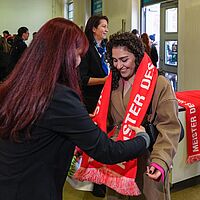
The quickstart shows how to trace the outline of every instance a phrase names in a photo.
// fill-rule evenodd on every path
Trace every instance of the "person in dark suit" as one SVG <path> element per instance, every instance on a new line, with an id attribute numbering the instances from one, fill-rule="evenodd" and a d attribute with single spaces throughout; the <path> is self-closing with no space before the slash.
<path id="1" fill-rule="evenodd" d="M 9 50 L 10 46 L 9 45 L 4 37 L 0 37 L 0 81 L 3 81 L 5 79 L 7 72 L 8 65 L 10 60 Z"/>
<path id="2" fill-rule="evenodd" d="M 27 41 L 29 37 L 29 31 L 27 27 L 21 27 L 18 29 L 18 33 L 15 37 L 10 51 L 10 61 L 9 65 L 8 74 L 11 72 L 18 61 L 27 47 L 26 42 L 25 44 L 26 39 Z"/>
<path id="3" fill-rule="evenodd" d="M 15 199 L 22 200 L 62 200 L 62 191 L 74 152 L 75 146 L 77 146 L 97 161 L 109 164 L 112 164 L 129 160 L 141 155 L 149 145 L 149 137 L 143 127 L 131 127 L 137 133 L 136 137 L 130 140 L 114 142 L 94 124 L 80 99 L 80 91 L 77 76 L 77 67 L 88 48 L 88 41 L 86 37 L 79 27 L 72 22 L 63 18 L 56 18 L 49 21 L 38 31 L 37 36 L 24 53 L 11 74 L 0 86 L 0 184 L 0 199 L 9 200 Z"/>
<path id="4" fill-rule="evenodd" d="M 94 16 L 90 17 L 86 24 L 85 33 L 89 41 L 89 48 L 86 54 L 83 58 L 81 62 L 79 67 L 81 80 L 82 90 L 83 94 L 84 102 L 89 113 L 93 113 L 100 95 L 102 89 L 106 80 L 109 70 L 105 59 L 106 47 L 105 38 L 106 40 L 106 35 L 108 31 L 108 18 L 105 16 Z"/>
<path id="5" fill-rule="evenodd" d="M 84 102 L 89 113 L 93 113 L 95 109 L 100 95 L 107 77 L 108 73 L 108 67 L 105 59 L 106 47 L 106 43 L 105 41 L 108 30 L 108 18 L 105 16 L 92 16 L 88 19 L 85 30 L 85 33 L 89 41 L 89 47 L 88 51 L 79 66 L 81 81 L 83 96 Z M 106 192 L 106 186 L 101 186 L 94 184 L 93 192 L 92 192 L 94 196 L 100 197 L 104 197 Z"/>

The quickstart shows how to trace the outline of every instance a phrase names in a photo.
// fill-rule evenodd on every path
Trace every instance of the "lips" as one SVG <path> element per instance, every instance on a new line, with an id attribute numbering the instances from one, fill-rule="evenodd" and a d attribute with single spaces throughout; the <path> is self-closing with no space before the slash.
<path id="1" fill-rule="evenodd" d="M 125 73 L 127 70 L 127 68 L 122 68 L 120 71 L 121 73 Z"/>

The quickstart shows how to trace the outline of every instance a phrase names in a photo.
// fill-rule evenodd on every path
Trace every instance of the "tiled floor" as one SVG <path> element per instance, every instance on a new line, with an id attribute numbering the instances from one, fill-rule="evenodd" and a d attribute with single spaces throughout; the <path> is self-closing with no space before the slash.
<path id="1" fill-rule="evenodd" d="M 64 189 L 64 196 L 63 200 L 105 200 L 105 198 L 99 198 L 95 197 L 89 192 L 85 192 L 74 190 L 70 185 L 66 183 Z M 185 189 L 174 192 L 172 192 L 172 200 L 200 200 L 200 182 L 199 184 L 192 187 L 189 187 Z"/>
<path id="2" fill-rule="evenodd" d="M 186 188 L 186 189 L 175 192 L 172 192 L 172 200 L 200 200 L 200 182 L 199 184 L 192 187 Z"/>

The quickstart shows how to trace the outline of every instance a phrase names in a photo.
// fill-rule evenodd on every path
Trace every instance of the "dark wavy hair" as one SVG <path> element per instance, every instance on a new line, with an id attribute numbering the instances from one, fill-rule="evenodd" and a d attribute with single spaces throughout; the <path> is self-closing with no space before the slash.
<path id="1" fill-rule="evenodd" d="M 93 31 L 92 29 L 95 27 L 96 29 L 100 23 L 100 20 L 104 20 L 103 19 L 107 21 L 108 24 L 108 18 L 105 16 L 92 16 L 88 19 L 85 29 L 85 33 L 90 43 L 93 44 L 94 40 Z"/>
<path id="2" fill-rule="evenodd" d="M 136 63 L 135 74 L 137 70 L 142 59 L 143 58 L 145 49 L 143 44 L 140 38 L 139 38 L 135 35 L 132 33 L 126 32 L 124 33 L 117 33 L 110 36 L 110 39 L 108 43 L 107 44 L 107 59 L 109 63 L 113 74 L 112 79 L 112 89 L 114 90 L 118 88 L 119 84 L 120 74 L 118 70 L 113 66 L 112 51 L 113 47 L 125 47 L 129 52 L 134 54 L 135 58 L 135 65 Z"/>
<path id="3" fill-rule="evenodd" d="M 59 83 L 67 86 L 71 88 L 79 94 L 80 94 L 76 68 L 76 59 L 77 47 L 81 50 L 81 56 L 84 56 L 88 48 L 88 41 L 85 35 L 77 25 L 70 21 L 63 18 L 54 18 L 43 25 L 30 45 L 25 51 L 7 80 L 0 85 L 0 137 L 2 138 L 13 139 L 14 141 L 18 141 L 19 132 L 25 129 L 25 136 L 30 136 L 29 130 L 33 124 L 41 115 L 47 107 L 52 97 L 56 83 Z"/>

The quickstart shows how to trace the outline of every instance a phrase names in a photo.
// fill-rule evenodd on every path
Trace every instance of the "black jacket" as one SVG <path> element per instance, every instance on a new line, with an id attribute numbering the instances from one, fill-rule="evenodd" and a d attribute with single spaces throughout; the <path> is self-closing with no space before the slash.
<path id="1" fill-rule="evenodd" d="M 21 37 L 17 36 L 16 36 L 13 43 L 12 48 L 11 46 L 10 57 L 9 72 L 11 72 L 18 61 L 27 47 L 26 43 L 25 43 Z"/>
<path id="2" fill-rule="evenodd" d="M 92 121 L 76 93 L 67 87 L 61 85 L 57 85 L 54 94 L 53 98 L 48 108 L 31 130 L 31 139 L 27 141 L 21 138 L 22 142 L 20 143 L 13 143 L 7 140 L 0 139 L 0 200 L 62 200 L 62 190 L 72 158 L 75 146 L 76 145 L 86 152 L 89 155 L 98 161 L 110 164 L 132 159 L 135 157 L 140 155 L 145 149 L 145 141 L 142 136 L 137 136 L 135 139 L 124 142 L 126 143 L 119 142 L 115 143 L 104 134 Z"/>
<path id="3" fill-rule="evenodd" d="M 89 86 L 87 85 L 89 80 L 89 78 L 104 78 L 106 75 L 102 67 L 101 59 L 95 47 L 95 46 L 90 44 L 88 51 L 85 56 L 82 60 L 80 65 L 79 67 L 81 79 L 82 90 L 84 101 L 84 102 L 89 113 L 92 113 L 94 110 L 98 101 L 101 91 L 103 88 L 103 84 L 99 85 Z"/>
<path id="4" fill-rule="evenodd" d="M 156 47 L 154 44 L 152 44 L 150 53 L 150 57 L 152 61 L 153 65 L 157 67 L 158 57 L 158 55 Z"/>

